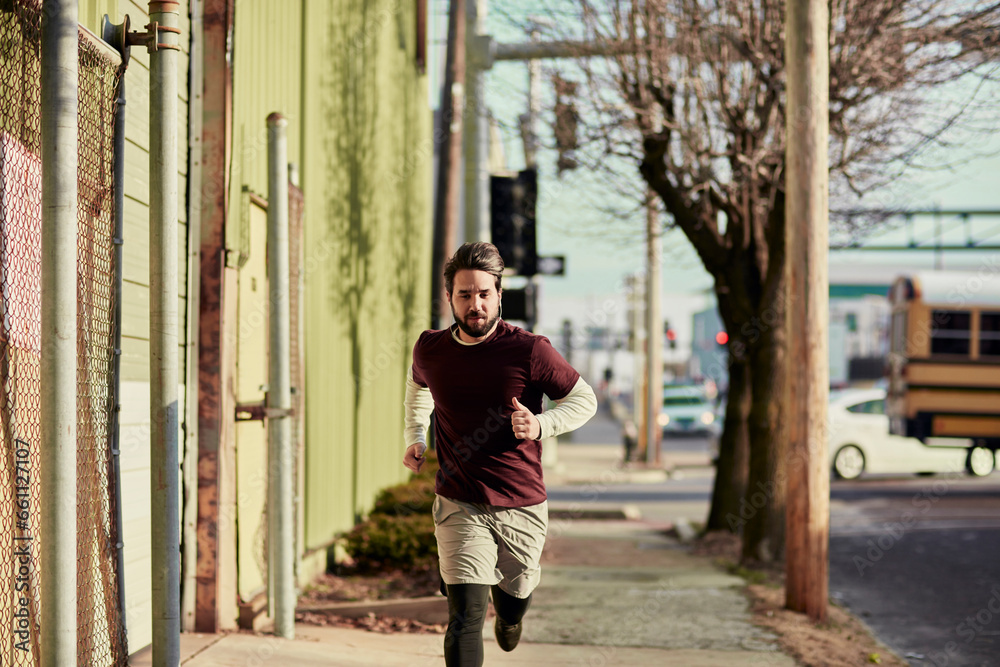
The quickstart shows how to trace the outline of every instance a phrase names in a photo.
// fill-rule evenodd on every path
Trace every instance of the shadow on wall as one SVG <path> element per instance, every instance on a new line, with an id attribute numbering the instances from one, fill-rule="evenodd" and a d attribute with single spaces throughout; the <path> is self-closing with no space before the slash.
<path id="1" fill-rule="evenodd" d="M 357 515 L 357 460 L 361 398 L 362 342 L 360 332 L 366 292 L 371 285 L 377 221 L 370 215 L 374 198 L 374 165 L 377 100 L 374 71 L 375 45 L 372 40 L 355 40 L 352 19 L 360 14 L 363 26 L 369 22 L 370 2 L 360 2 L 360 12 L 331 9 L 325 60 L 330 66 L 322 80 L 323 117 L 342 121 L 328 127 L 324 142 L 326 189 L 325 213 L 328 224 L 328 236 L 333 242 L 333 252 L 330 291 L 333 320 L 342 323 L 351 346 L 352 400 L 352 493 L 353 513 Z"/>

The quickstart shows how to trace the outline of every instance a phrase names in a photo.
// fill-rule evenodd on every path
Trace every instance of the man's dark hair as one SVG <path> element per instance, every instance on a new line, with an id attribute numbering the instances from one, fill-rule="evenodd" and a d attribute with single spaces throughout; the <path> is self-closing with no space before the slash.
<path id="1" fill-rule="evenodd" d="M 493 244 L 486 242 L 471 242 L 463 244 L 447 262 L 444 269 L 445 286 L 448 294 L 452 293 L 455 274 L 460 270 L 468 269 L 484 271 L 494 276 L 495 280 L 495 289 L 499 292 L 501 288 L 501 278 L 504 267 L 504 263 L 498 250 Z"/>

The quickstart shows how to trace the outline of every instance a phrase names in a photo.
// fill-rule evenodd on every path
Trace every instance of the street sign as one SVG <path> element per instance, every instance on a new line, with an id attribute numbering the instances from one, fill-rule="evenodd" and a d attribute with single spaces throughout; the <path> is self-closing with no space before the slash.
<path id="1" fill-rule="evenodd" d="M 543 275 L 565 275 L 566 256 L 539 256 L 537 259 L 537 273 Z"/>

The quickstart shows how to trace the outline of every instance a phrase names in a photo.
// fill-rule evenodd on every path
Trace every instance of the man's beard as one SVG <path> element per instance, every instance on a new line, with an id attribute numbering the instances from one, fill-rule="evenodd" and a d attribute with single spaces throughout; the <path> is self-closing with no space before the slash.
<path id="1" fill-rule="evenodd" d="M 474 338 L 478 338 L 486 335 L 493 327 L 499 318 L 499 307 L 495 314 L 491 317 L 487 314 L 486 318 L 483 324 L 478 326 L 472 327 L 468 324 L 464 318 L 459 318 L 455 312 L 453 305 L 452 307 L 453 315 L 460 330 L 469 336 Z M 466 315 L 467 318 L 471 313 Z"/>

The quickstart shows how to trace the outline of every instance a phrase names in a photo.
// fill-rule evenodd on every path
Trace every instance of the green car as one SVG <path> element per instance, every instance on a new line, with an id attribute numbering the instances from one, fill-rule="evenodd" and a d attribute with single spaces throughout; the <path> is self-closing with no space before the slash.
<path id="1" fill-rule="evenodd" d="M 718 436 L 721 430 L 721 424 L 716 415 L 714 405 L 703 387 L 693 384 L 669 384 L 664 386 L 662 408 L 657 420 L 663 431 L 663 435 L 699 434 L 713 436 Z"/>

